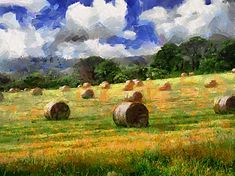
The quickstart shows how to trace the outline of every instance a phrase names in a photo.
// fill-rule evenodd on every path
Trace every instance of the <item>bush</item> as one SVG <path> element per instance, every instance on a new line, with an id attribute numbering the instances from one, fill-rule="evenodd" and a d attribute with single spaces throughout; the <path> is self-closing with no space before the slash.
<path id="1" fill-rule="evenodd" d="M 201 61 L 199 67 L 199 72 L 204 73 L 208 73 L 221 72 L 226 70 L 225 66 L 225 62 L 223 60 L 219 60 L 217 56 L 213 55 L 215 56 L 212 56 L 205 58 L 202 60 Z"/>
<path id="2" fill-rule="evenodd" d="M 154 68 L 150 67 L 147 72 L 146 76 L 149 78 L 154 79 L 162 79 L 166 78 L 169 73 L 165 70 L 157 68 Z"/>

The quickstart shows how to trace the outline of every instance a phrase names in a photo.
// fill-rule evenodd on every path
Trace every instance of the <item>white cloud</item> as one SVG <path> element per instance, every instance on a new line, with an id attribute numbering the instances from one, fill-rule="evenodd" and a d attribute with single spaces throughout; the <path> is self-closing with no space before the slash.
<path id="1" fill-rule="evenodd" d="M 126 31 L 124 31 L 122 37 L 127 38 L 125 39 L 135 40 L 136 38 L 136 33 L 132 31 L 128 30 Z"/>
<path id="2" fill-rule="evenodd" d="M 147 20 L 151 21 L 155 24 L 156 32 L 165 42 L 172 40 L 178 42 L 193 36 L 197 36 L 208 37 L 216 33 L 223 34 L 229 36 L 235 36 L 235 16 L 231 12 L 235 11 L 235 7 L 228 3 L 225 3 L 221 0 L 213 0 L 211 5 L 206 5 L 204 0 L 186 0 L 183 4 L 175 9 L 168 11 L 160 7 L 156 7 L 141 14 L 140 18 L 143 20 Z"/>
<path id="3" fill-rule="evenodd" d="M 70 6 L 69 7 L 66 13 L 66 27 L 68 31 L 77 32 L 85 31 L 88 36 L 89 39 L 106 38 L 116 35 L 120 36 L 123 32 L 123 30 L 126 24 L 125 16 L 127 12 L 127 5 L 125 1 L 121 0 L 116 0 L 115 5 L 111 3 L 107 3 L 103 0 L 94 0 L 93 5 L 92 7 L 86 7 L 78 2 Z"/>
<path id="4" fill-rule="evenodd" d="M 33 12 L 38 12 L 44 7 L 49 5 L 48 1 L 46 0 L 1 0 L 0 2 L 0 6 L 3 5 L 3 6 L 16 5 L 24 7 L 28 9 Z"/>
<path id="5" fill-rule="evenodd" d="M 100 56 L 106 58 L 125 57 L 132 56 L 149 55 L 155 53 L 156 53 L 159 48 L 154 44 L 152 43 L 148 43 L 144 44 L 141 48 L 137 49 L 126 49 L 125 45 L 119 44 L 112 46 L 108 44 L 101 44 L 98 39 L 93 39 L 95 40 L 87 40 L 87 41 L 74 44 L 75 43 L 67 43 L 65 42 L 59 45 L 58 48 L 57 55 L 65 57 L 66 59 L 79 58 L 85 58 L 91 56 L 95 56 L 93 55 Z"/>
<path id="6" fill-rule="evenodd" d="M 14 58 L 32 56 L 36 57 L 43 56 L 44 56 L 43 45 L 48 42 L 51 42 L 52 40 L 50 35 L 53 33 L 48 30 L 44 29 L 37 31 L 33 26 L 29 25 L 28 27 L 24 28 L 21 27 L 16 19 L 16 18 L 15 14 L 11 13 L 7 13 L 7 14 L 0 18 L 0 23 L 3 23 L 6 27 L 7 25 L 7 29 L 5 30 L 0 29 L 0 58 L 5 59 L 10 58 Z"/>

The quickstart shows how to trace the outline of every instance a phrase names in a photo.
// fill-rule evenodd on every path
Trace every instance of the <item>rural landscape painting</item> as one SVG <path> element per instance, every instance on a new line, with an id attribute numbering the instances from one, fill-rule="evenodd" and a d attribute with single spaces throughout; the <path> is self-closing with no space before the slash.
<path id="1" fill-rule="evenodd" d="M 235 0 L 229 0 L 0 0 L 0 176 L 26 176 L 30 175 L 41 176 L 179 176 L 235 176 Z"/>

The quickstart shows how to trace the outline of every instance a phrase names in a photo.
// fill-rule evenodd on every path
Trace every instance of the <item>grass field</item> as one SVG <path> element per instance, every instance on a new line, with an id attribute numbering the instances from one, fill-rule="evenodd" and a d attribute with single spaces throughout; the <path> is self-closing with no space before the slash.
<path id="1" fill-rule="evenodd" d="M 58 90 L 45 90 L 43 96 L 34 97 L 28 92 L 22 92 L 14 94 L 4 93 L 5 99 L 0 105 L 0 175 L 100 175 L 105 175 L 109 172 L 115 171 L 119 175 L 147 175 L 151 176 L 158 175 L 234 175 L 235 128 L 235 115 L 215 115 L 213 108 L 213 101 L 215 97 L 235 93 L 235 74 L 218 74 L 171 79 L 167 79 L 172 85 L 172 91 L 160 92 L 156 89 L 167 80 L 145 81 L 145 87 L 135 89 L 140 90 L 145 94 L 145 103 L 150 112 L 150 127 L 142 129 L 116 127 L 112 119 L 112 111 L 117 104 L 121 102 L 125 94 L 122 90 L 123 84 L 113 85 L 111 90 L 102 90 L 98 87 L 94 87 L 96 98 L 89 100 L 81 100 L 80 95 L 80 89 L 73 89 L 69 92 L 63 93 Z M 43 107 L 52 100 L 64 100 L 70 106 L 71 112 L 70 119 L 65 121 L 48 121 L 43 117 Z M 216 88 L 207 89 L 203 86 L 206 79 L 216 79 L 220 85 Z"/>

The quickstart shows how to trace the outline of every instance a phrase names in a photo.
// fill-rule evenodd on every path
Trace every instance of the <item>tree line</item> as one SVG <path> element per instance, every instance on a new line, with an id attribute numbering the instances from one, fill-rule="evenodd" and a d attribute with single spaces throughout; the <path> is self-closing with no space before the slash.
<path id="1" fill-rule="evenodd" d="M 19 79 L 12 79 L 6 74 L 0 74 L 0 88 L 6 90 L 11 87 L 24 88 L 31 88 L 35 87 L 48 88 L 57 88 L 63 85 L 67 85 L 71 87 L 75 87 L 85 82 L 89 82 L 95 85 L 99 84 L 104 81 L 107 81 L 111 83 L 121 83 L 131 79 L 139 79 L 144 80 L 148 78 L 155 79 L 160 79 L 179 76 L 183 72 L 194 72 L 197 74 L 204 74 L 229 71 L 235 66 L 235 40 L 231 39 L 217 40 L 209 40 L 199 37 L 194 37 L 178 45 L 171 43 L 167 43 L 155 54 L 151 56 L 151 62 L 146 65 L 138 65 L 134 64 L 126 66 L 127 65 L 117 64 L 113 59 L 107 59 L 96 56 L 89 57 L 84 59 L 80 59 L 73 67 L 73 72 L 69 74 L 56 73 L 52 70 L 46 74 L 35 72 Z"/>

